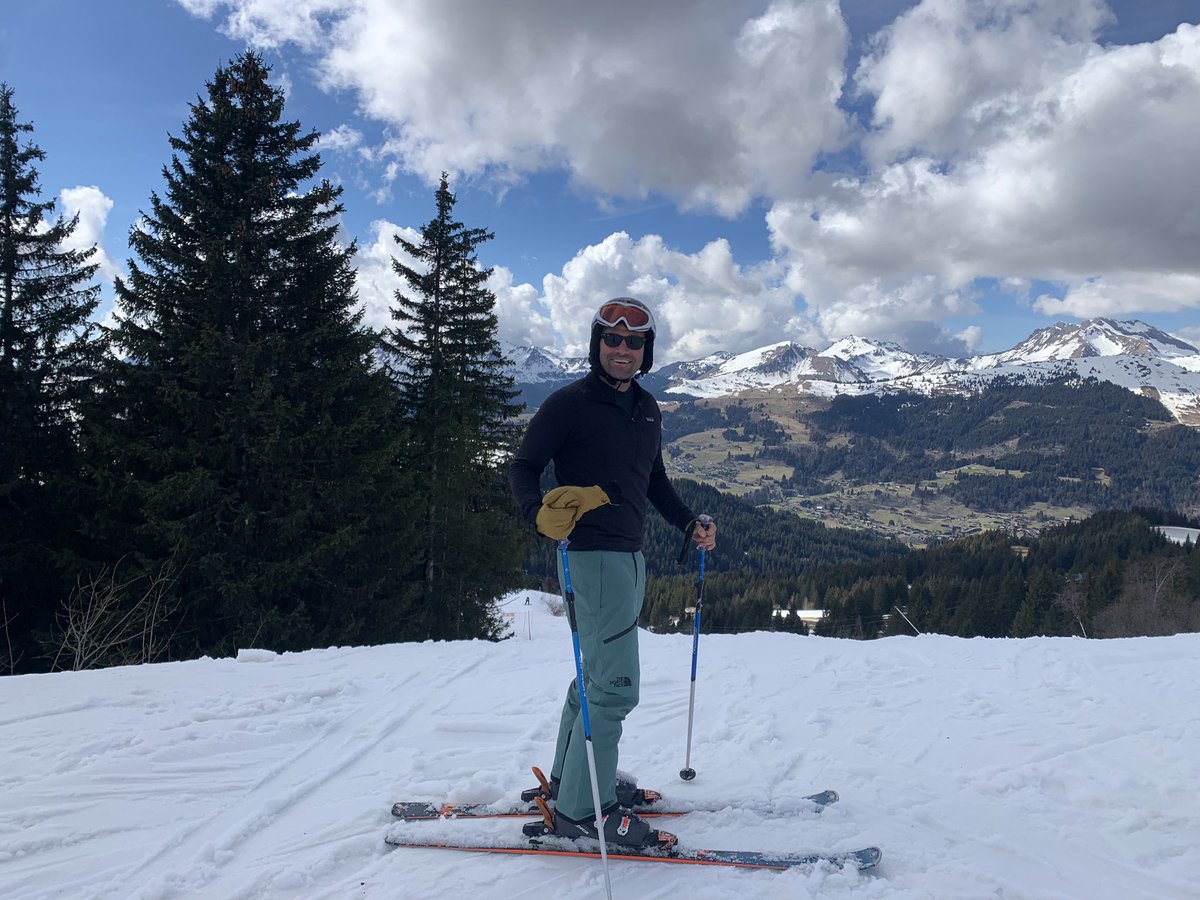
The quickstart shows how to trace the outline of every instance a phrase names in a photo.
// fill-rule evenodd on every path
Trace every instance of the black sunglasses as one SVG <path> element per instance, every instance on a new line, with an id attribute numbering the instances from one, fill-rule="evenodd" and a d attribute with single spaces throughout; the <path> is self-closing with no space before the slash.
<path id="1" fill-rule="evenodd" d="M 640 349 L 644 346 L 646 339 L 644 336 L 635 334 L 627 335 L 622 335 L 615 333 L 602 333 L 601 338 L 605 345 L 614 348 L 620 346 L 622 342 L 626 343 L 629 348 L 635 351 Z"/>

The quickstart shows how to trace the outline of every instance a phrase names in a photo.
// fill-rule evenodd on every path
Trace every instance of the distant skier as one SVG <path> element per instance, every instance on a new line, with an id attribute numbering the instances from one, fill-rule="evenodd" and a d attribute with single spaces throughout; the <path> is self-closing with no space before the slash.
<path id="1" fill-rule="evenodd" d="M 658 833 L 626 807 L 639 801 L 634 785 L 617 783 L 618 746 L 625 717 L 638 704 L 640 679 L 637 625 L 645 594 L 646 575 L 643 548 L 647 500 L 674 526 L 690 533 L 699 546 L 712 551 L 716 541 L 716 523 L 701 524 L 673 488 L 664 469 L 661 448 L 661 414 L 655 399 L 634 380 L 652 367 L 655 330 L 653 315 L 641 301 L 619 297 L 603 304 L 592 319 L 588 375 L 552 394 L 534 415 L 510 470 L 510 485 L 524 517 L 544 535 L 558 541 L 570 535 L 569 560 L 586 681 L 586 689 L 606 842 L 628 846 L 647 846 Z M 584 744 L 578 688 L 574 680 L 567 690 L 551 774 L 555 833 L 567 837 L 596 837 L 594 805 Z M 538 481 L 551 460 L 559 486 L 542 497 Z"/>

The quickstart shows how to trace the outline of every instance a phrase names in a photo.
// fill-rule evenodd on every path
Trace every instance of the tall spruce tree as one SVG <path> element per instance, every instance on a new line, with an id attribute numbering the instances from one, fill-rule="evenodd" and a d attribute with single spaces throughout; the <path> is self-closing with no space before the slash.
<path id="1" fill-rule="evenodd" d="M 92 282 L 97 268 L 91 261 L 96 249 L 65 249 L 79 219 L 54 218 L 54 200 L 41 200 L 37 164 L 46 154 L 26 138 L 33 126 L 19 121 L 11 87 L 0 83 L 0 627 L 0 672 L 39 668 L 40 641 L 47 637 L 56 607 L 73 578 L 79 544 L 73 522 L 80 475 L 77 433 L 79 401 L 93 380 L 102 346 L 90 318 L 98 302 L 99 285 Z"/>
<path id="2" fill-rule="evenodd" d="M 452 217 L 456 201 L 444 172 L 435 195 L 437 215 L 422 229 L 419 244 L 395 236 L 414 266 L 393 258 L 393 267 L 408 287 L 396 291 L 392 317 L 398 324 L 386 334 L 395 379 L 400 388 L 412 434 L 406 465 L 418 478 L 418 499 L 410 511 L 423 530 L 419 538 L 420 566 L 411 575 L 420 588 L 424 632 L 431 638 L 495 637 L 498 629 L 491 602 L 499 595 L 520 585 L 524 532 L 514 515 L 504 471 L 515 440 L 514 417 L 521 409 L 496 336 L 495 296 L 485 285 L 491 273 L 477 262 L 477 247 L 494 236 L 484 228 L 469 228 Z"/>
<path id="3" fill-rule="evenodd" d="M 380 337 L 361 326 L 351 262 L 354 249 L 336 241 L 340 190 L 317 178 L 321 160 L 311 150 L 318 135 L 283 119 L 284 99 L 259 56 L 248 52 L 218 71 L 192 109 L 164 173 L 165 197 L 153 194 L 143 223 L 131 232 L 129 278 L 118 282 L 119 313 L 114 338 L 121 355 L 109 394 L 115 410 L 101 446 L 117 465 L 97 469 L 107 481 L 115 516 L 146 572 L 173 558 L 180 569 L 174 591 L 182 611 L 174 653 L 227 652 L 246 645 L 293 649 L 338 642 L 374 642 L 414 637 L 402 576 L 412 566 L 399 447 L 404 443 L 397 392 L 376 360 Z"/>

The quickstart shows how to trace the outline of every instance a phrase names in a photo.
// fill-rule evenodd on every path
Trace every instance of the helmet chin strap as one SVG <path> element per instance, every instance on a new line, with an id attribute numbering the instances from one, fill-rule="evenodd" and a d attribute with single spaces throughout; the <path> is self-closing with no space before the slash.
<path id="1" fill-rule="evenodd" d="M 611 376 L 601 368 L 598 370 L 598 374 L 602 381 L 617 389 L 622 385 L 631 383 L 634 379 L 633 377 L 625 379 L 617 379 Z"/>
<path id="2" fill-rule="evenodd" d="M 606 372 L 604 366 L 595 366 L 595 372 L 600 376 L 600 380 L 612 388 L 620 389 L 620 385 L 633 383 L 642 372 L 635 372 L 628 378 L 614 378 Z"/>

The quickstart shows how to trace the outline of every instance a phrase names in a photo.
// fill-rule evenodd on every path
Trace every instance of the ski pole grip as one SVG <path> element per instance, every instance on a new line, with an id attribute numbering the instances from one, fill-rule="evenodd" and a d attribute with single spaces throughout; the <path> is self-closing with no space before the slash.
<path id="1" fill-rule="evenodd" d="M 691 520 L 684 529 L 684 534 L 680 553 L 677 559 L 678 565 L 685 565 L 690 548 L 689 541 L 691 538 L 695 525 L 701 524 L 707 532 L 709 526 L 714 521 L 712 517 L 706 514 L 702 514 Z"/>

